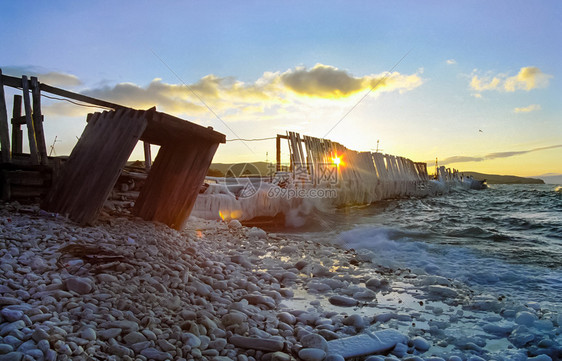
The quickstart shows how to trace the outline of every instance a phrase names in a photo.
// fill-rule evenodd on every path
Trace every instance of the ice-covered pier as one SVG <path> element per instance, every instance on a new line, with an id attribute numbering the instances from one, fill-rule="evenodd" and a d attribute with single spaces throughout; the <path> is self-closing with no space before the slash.
<path id="1" fill-rule="evenodd" d="M 282 213 L 286 215 L 288 220 L 293 219 L 295 215 L 306 215 L 314 209 L 324 209 L 344 206 L 368 204 L 385 199 L 429 196 L 448 192 L 455 187 L 471 188 L 473 181 L 462 177 L 457 171 L 441 167 L 436 170 L 436 175 L 433 179 L 428 175 L 426 163 L 413 161 L 407 158 L 378 152 L 361 152 L 349 149 L 334 141 L 301 135 L 294 132 L 287 132 L 287 135 L 277 135 L 277 165 L 271 169 L 270 174 L 251 177 L 225 178 L 211 178 L 208 189 L 197 198 L 193 211 L 194 216 L 209 219 L 231 219 L 248 220 L 258 217 L 273 217 Z M 288 141 L 290 160 L 290 166 L 282 166 L 280 158 L 280 147 L 282 138 Z"/>

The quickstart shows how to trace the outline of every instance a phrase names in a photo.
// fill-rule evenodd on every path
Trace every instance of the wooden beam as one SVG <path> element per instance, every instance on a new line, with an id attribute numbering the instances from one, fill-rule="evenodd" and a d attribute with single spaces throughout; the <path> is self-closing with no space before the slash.
<path id="1" fill-rule="evenodd" d="M 8 121 L 7 111 L 4 90 L 4 85 L 2 79 L 2 73 L 0 68 L 0 129 L 1 161 L 4 163 L 9 163 L 11 159 L 10 146 L 10 141 Z"/>
<path id="2" fill-rule="evenodd" d="M 276 141 L 276 171 L 279 172 L 281 171 L 281 135 L 277 134 Z"/>
<path id="3" fill-rule="evenodd" d="M 124 106 L 106 101 L 98 99 L 69 91 L 51 86 L 46 84 L 41 83 L 40 88 L 42 91 L 61 96 L 67 98 L 86 103 L 99 106 L 110 109 L 116 109 L 114 110 L 129 108 Z"/>
<path id="4" fill-rule="evenodd" d="M 226 139 L 225 135 L 215 131 L 210 127 L 204 127 L 170 115 L 165 113 L 158 112 L 153 108 L 148 110 L 152 115 L 149 119 L 148 125 L 140 140 L 159 145 L 168 144 L 172 142 L 184 142 L 194 140 L 206 140 L 215 143 L 225 143 Z"/>
<path id="5" fill-rule="evenodd" d="M 67 98 L 106 108 L 112 109 L 116 109 L 127 108 L 127 107 L 117 104 L 105 101 L 91 97 L 69 91 L 41 83 L 40 86 L 40 90 Z M 22 88 L 22 79 L 20 78 L 5 75 L 1 75 L 4 82 L 4 85 L 16 88 Z M 30 80 L 27 80 L 27 87 L 31 88 Z"/>
<path id="6" fill-rule="evenodd" d="M 41 113 L 41 100 L 40 85 L 36 77 L 31 77 L 31 84 L 33 104 L 33 121 L 35 133 L 36 140 L 41 164 L 47 164 L 48 160 L 47 155 L 46 144 L 43 126 L 43 117 Z"/>
<path id="7" fill-rule="evenodd" d="M 150 143 L 146 142 L 143 142 L 144 149 L 145 167 L 146 170 L 149 171 L 151 167 L 152 162 L 151 151 Z"/>
<path id="8" fill-rule="evenodd" d="M 32 112 L 31 103 L 29 95 L 29 83 L 26 76 L 22 76 L 22 84 L 24 105 L 25 111 L 26 121 L 28 132 L 29 144 L 31 159 L 32 164 L 39 164 L 40 160 L 38 152 L 33 121 L 32 116 Z"/>
<path id="9" fill-rule="evenodd" d="M 21 116 L 22 100 L 22 95 L 14 95 L 13 109 L 12 122 L 11 120 L 12 128 L 12 154 L 21 154 L 23 151 L 22 143 L 23 139 L 23 133 L 21 129 L 21 124 L 25 124 L 25 117 L 23 117 L 24 122 L 22 123 L 18 120 L 22 118 Z M 17 123 L 14 119 L 18 119 Z"/>

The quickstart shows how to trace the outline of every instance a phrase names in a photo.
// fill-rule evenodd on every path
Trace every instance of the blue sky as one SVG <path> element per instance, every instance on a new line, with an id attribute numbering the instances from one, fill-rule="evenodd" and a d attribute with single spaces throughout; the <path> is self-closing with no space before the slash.
<path id="1" fill-rule="evenodd" d="M 238 1 L 168 1 L 32 2 L 24 1 L 0 4 L 3 39 L 0 66 L 7 75 L 38 75 L 40 81 L 142 109 L 155 105 L 159 109 L 214 128 L 232 138 L 262 138 L 292 130 L 305 134 L 332 139 L 356 150 L 374 150 L 378 138 L 384 151 L 423 162 L 438 158 L 455 168 L 504 174 L 533 175 L 562 171 L 562 101 L 562 65 L 562 4 L 557 1 L 401 1 L 393 2 L 371 1 Z M 47 140 L 58 136 L 57 153 L 68 152 L 85 124 L 85 110 L 44 101 Z M 215 162 L 256 161 L 274 157 L 274 141 L 245 143 L 231 142 L 218 148 Z M 182 83 L 188 84 L 222 119 L 215 118 Z M 345 119 L 340 119 L 370 91 Z M 407 53 L 391 74 L 386 73 Z M 382 86 L 370 89 L 382 79 Z M 341 121 L 328 135 L 328 130 Z"/>

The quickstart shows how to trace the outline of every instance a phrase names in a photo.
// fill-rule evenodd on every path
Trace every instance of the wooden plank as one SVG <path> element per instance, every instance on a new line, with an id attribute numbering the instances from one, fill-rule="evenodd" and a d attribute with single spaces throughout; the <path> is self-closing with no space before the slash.
<path id="1" fill-rule="evenodd" d="M 68 215 L 72 220 L 84 224 L 91 223 L 96 217 L 116 182 L 131 153 L 147 125 L 146 112 L 129 109 L 120 110 L 93 114 L 64 167 L 61 176 L 55 183 L 42 204 L 42 208 L 48 211 Z"/>
<path id="2" fill-rule="evenodd" d="M 170 144 L 161 147 L 155 160 L 146 182 L 135 204 L 133 213 L 143 219 L 162 222 L 175 229 L 182 229 L 186 223 L 213 157 L 219 144 L 201 140 L 184 143 Z"/>
<path id="3" fill-rule="evenodd" d="M 4 85 L 2 79 L 2 72 L 0 68 L 0 139 L 1 161 L 5 163 L 9 163 L 11 159 L 10 144 L 10 139 L 8 121 L 7 110 L 4 89 Z"/>
<path id="4" fill-rule="evenodd" d="M 14 118 L 21 118 L 22 96 L 15 94 L 14 97 L 13 109 L 12 122 L 12 154 L 21 154 L 23 151 L 23 133 L 21 129 L 20 123 L 14 123 Z"/>
<path id="5" fill-rule="evenodd" d="M 32 117 L 32 112 L 31 103 L 29 95 L 29 83 L 26 76 L 22 76 L 22 81 L 23 97 L 27 128 L 28 132 L 28 136 L 31 159 L 32 164 L 40 164 L 40 159 L 37 147 L 36 137 L 35 132 L 34 125 Z"/>
<path id="6" fill-rule="evenodd" d="M 31 77 L 31 85 L 33 104 L 33 121 L 37 146 L 41 164 L 47 164 L 48 161 L 47 154 L 45 138 L 43 127 L 43 118 L 41 112 L 41 100 L 40 85 L 36 77 Z"/>
<path id="7" fill-rule="evenodd" d="M 171 142 L 184 142 L 190 140 L 196 140 L 200 139 L 209 141 L 213 143 L 226 143 L 226 135 L 215 131 L 210 127 L 204 127 L 170 115 L 165 113 L 158 112 L 153 108 L 146 112 L 150 112 L 149 121 L 148 125 L 141 139 L 150 143 L 159 145 L 168 144 Z"/>

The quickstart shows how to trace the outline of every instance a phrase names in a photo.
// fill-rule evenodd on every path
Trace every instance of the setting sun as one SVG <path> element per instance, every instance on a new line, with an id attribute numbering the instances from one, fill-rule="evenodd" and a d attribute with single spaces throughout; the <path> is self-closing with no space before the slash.
<path id="1" fill-rule="evenodd" d="M 339 166 L 341 163 L 341 157 L 338 157 L 336 154 L 336 156 L 332 158 L 333 162 L 336 166 Z"/>

